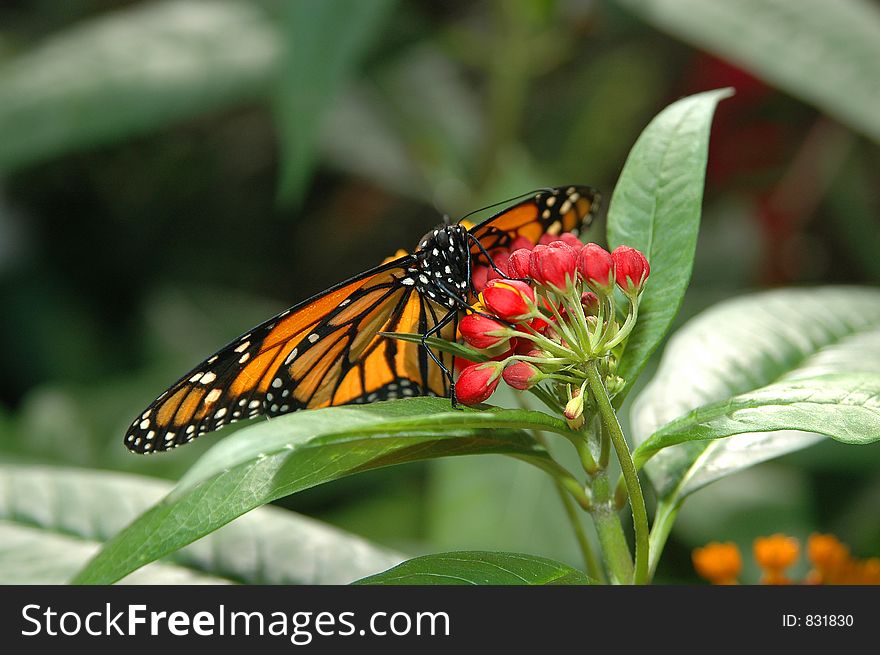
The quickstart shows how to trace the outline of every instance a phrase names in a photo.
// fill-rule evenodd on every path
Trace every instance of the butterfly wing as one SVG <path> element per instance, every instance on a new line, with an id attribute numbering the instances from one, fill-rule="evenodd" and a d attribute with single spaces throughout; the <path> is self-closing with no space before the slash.
<path id="1" fill-rule="evenodd" d="M 516 237 L 524 237 L 536 244 L 545 233 L 554 236 L 567 232 L 576 232 L 590 224 L 600 199 L 598 192 L 587 186 L 569 186 L 544 190 L 498 213 L 470 229 L 471 234 L 477 238 L 486 252 L 496 248 L 508 248 Z M 471 251 L 480 263 L 486 264 L 479 248 L 475 244 Z"/>
<path id="2" fill-rule="evenodd" d="M 427 353 L 420 345 L 382 337 L 380 331 L 426 332 L 445 316 L 446 309 L 422 298 L 406 280 L 418 256 L 408 254 L 336 286 L 264 322 L 205 360 L 156 399 L 132 424 L 124 440 L 129 449 L 141 453 L 169 450 L 234 421 L 266 414 L 273 416 L 305 408 L 361 402 L 428 393 L 444 395 L 449 391 L 438 367 L 429 365 Z"/>

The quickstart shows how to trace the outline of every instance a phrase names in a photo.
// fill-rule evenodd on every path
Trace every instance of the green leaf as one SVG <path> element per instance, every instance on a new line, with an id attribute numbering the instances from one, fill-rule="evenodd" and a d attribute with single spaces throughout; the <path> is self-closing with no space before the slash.
<path id="1" fill-rule="evenodd" d="M 79 583 L 110 583 L 151 561 L 164 556 L 201 537 L 258 506 L 301 490 L 354 473 L 390 465 L 444 456 L 485 453 L 502 453 L 518 457 L 557 475 L 567 475 L 529 434 L 513 426 L 568 434 L 565 423 L 540 412 L 520 410 L 473 411 L 451 410 L 448 398 L 415 398 L 360 406 L 338 407 L 293 413 L 240 430 L 207 452 L 169 495 L 111 540 L 75 580 Z"/>
<path id="2" fill-rule="evenodd" d="M 384 21 L 393 5 L 391 0 L 299 0 L 281 4 L 286 42 L 286 53 L 276 100 L 276 113 L 281 138 L 282 158 L 279 195 L 283 201 L 297 203 L 301 198 L 314 166 L 316 148 L 322 120 L 330 109 L 337 95 L 356 69 L 372 41 L 376 39 Z"/>
<path id="3" fill-rule="evenodd" d="M 423 556 L 406 561 L 385 572 L 362 579 L 354 584 L 385 585 L 587 585 L 596 583 L 581 572 L 566 565 L 549 559 L 520 554 L 476 551 L 462 551 Z"/>
<path id="4" fill-rule="evenodd" d="M 656 375 L 634 402 L 631 419 L 639 459 L 659 445 L 689 441 L 660 450 L 645 467 L 659 495 L 679 499 L 717 479 L 754 464 L 817 443 L 822 433 L 848 443 L 868 443 L 880 437 L 872 394 L 880 383 L 880 291 L 850 287 L 828 287 L 812 289 L 787 289 L 755 294 L 722 303 L 691 320 L 669 341 Z M 727 434 L 738 435 L 711 441 Z"/>
<path id="5" fill-rule="evenodd" d="M 878 67 L 880 60 L 880 12 L 876 4 L 863 0 L 737 0 L 619 0 L 653 25 L 696 46 L 742 66 L 768 82 L 812 104 L 853 128 L 880 142 L 880 116 L 876 110 L 880 102 Z"/>
<path id="6" fill-rule="evenodd" d="M 175 122 L 265 95 L 273 80 L 281 51 L 279 35 L 260 9 L 252 3 L 227 0 L 179 1 L 139 5 L 88 21 L 53 36 L 34 49 L 4 64 L 0 72 L 0 169 L 11 169 L 81 148 L 113 142 Z"/>
<path id="7" fill-rule="evenodd" d="M 618 372 L 626 381 L 626 387 L 615 399 L 618 406 L 666 333 L 680 306 L 690 279 L 700 218 L 710 124 L 717 102 L 731 94 L 729 90 L 723 89 L 699 94 L 682 99 L 663 110 L 644 130 L 630 153 L 613 194 L 608 213 L 608 241 L 610 248 L 627 245 L 642 251 L 651 263 L 651 274 L 641 298 L 638 321 L 627 343 Z"/>
<path id="8" fill-rule="evenodd" d="M 880 440 L 880 373 L 832 374 L 804 380 L 783 381 L 722 401 L 701 407 L 667 424 L 639 446 L 636 462 L 642 462 L 661 449 L 689 441 L 711 440 L 749 432 L 788 430 L 799 430 L 822 434 L 848 444 L 867 444 Z"/>
<path id="9" fill-rule="evenodd" d="M 172 484 L 152 478 L 91 470 L 49 467 L 0 465 L 0 583 L 62 583 L 71 578 L 96 552 L 101 544 L 168 493 Z M 266 507 L 244 516 L 194 544 L 171 555 L 171 563 L 153 563 L 127 577 L 125 582 L 150 583 L 237 582 L 271 584 L 339 584 L 351 581 L 399 562 L 403 557 L 321 523 L 278 508 Z"/>

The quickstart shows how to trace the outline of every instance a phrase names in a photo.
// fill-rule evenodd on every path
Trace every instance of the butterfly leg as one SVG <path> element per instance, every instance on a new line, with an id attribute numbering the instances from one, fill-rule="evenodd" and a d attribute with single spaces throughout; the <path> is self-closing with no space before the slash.
<path id="1" fill-rule="evenodd" d="M 458 317 L 458 310 L 449 310 L 444 317 L 422 335 L 421 344 L 435 364 L 439 367 L 449 383 L 450 396 L 453 408 L 457 406 L 457 400 L 455 392 L 455 384 L 453 374 L 435 354 L 426 342 L 428 338 L 438 333 L 454 319 Z"/>
<path id="2" fill-rule="evenodd" d="M 486 258 L 491 268 L 497 273 L 505 279 L 514 279 L 499 269 L 494 262 L 494 261 L 480 241 L 476 237 L 469 233 L 468 232 L 468 237 L 472 240 Z"/>

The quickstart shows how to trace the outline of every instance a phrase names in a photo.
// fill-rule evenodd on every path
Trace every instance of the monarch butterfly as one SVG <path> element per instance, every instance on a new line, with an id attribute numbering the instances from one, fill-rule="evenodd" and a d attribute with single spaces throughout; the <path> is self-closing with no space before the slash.
<path id="1" fill-rule="evenodd" d="M 264 415 L 272 417 L 297 410 L 422 395 L 452 396 L 451 356 L 419 344 L 383 336 L 390 332 L 414 332 L 455 340 L 459 313 L 473 291 L 471 272 L 476 263 L 492 265 L 490 250 L 507 247 L 520 235 L 535 243 L 545 234 L 556 235 L 590 224 L 599 196 L 590 186 L 571 186 L 542 190 L 471 227 L 460 222 L 439 226 L 423 237 L 413 253 L 404 254 L 340 283 L 258 325 L 199 364 L 154 400 L 132 423 L 124 442 L 135 453 L 166 451 L 238 420 Z"/>

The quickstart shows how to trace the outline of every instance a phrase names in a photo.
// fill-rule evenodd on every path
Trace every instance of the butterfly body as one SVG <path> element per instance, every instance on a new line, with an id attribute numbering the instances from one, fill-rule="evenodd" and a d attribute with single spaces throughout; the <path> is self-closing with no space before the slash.
<path id="1" fill-rule="evenodd" d="M 470 272 L 471 256 L 468 240 L 468 231 L 464 226 L 457 224 L 440 226 L 423 237 L 415 252 L 418 262 L 411 270 L 413 283 L 419 293 L 433 301 L 452 309 L 467 301 Z M 409 283 L 404 279 L 403 284 Z"/>
<path id="2" fill-rule="evenodd" d="M 590 187 L 570 187 L 544 190 L 470 228 L 461 223 L 440 226 L 423 236 L 414 252 L 397 257 L 336 285 L 258 325 L 199 364 L 153 401 L 132 423 L 125 436 L 126 447 L 139 454 L 166 451 L 233 422 L 262 415 L 271 417 L 303 409 L 370 402 L 420 395 L 452 396 L 452 356 L 419 344 L 384 336 L 386 332 L 413 333 L 455 341 L 460 310 L 468 304 L 474 265 L 491 264 L 487 252 L 508 247 L 518 236 L 537 242 L 541 236 L 575 230 L 590 221 L 598 196 Z"/>

